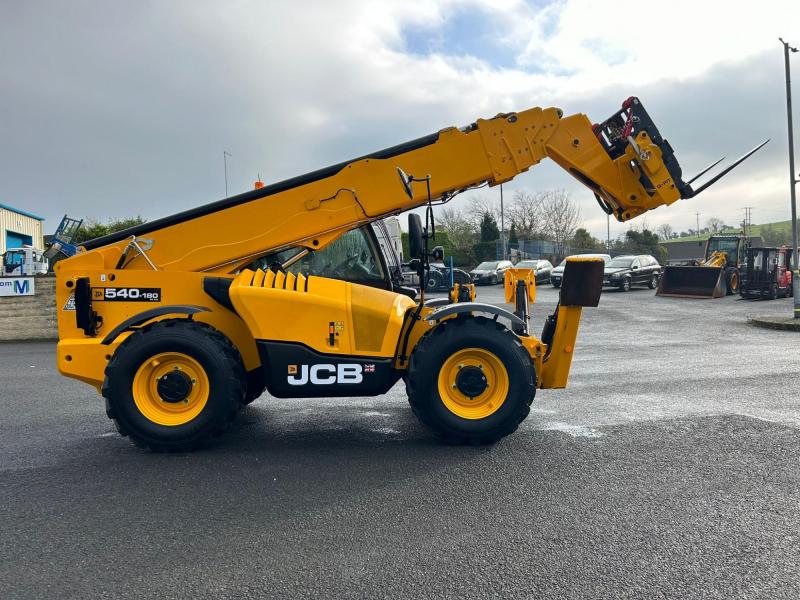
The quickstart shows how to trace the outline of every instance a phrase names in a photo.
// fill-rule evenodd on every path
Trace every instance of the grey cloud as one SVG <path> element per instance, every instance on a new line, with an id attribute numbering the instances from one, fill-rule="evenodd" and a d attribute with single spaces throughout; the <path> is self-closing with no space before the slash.
<path id="1" fill-rule="evenodd" d="M 786 147 L 780 50 L 724 65 L 691 80 L 663 80 L 646 86 L 615 86 L 574 97 L 547 96 L 535 82 L 504 92 L 480 62 L 418 61 L 392 50 L 394 43 L 367 56 L 352 41 L 354 35 L 393 35 L 392 31 L 353 32 L 341 16 L 361 4 L 320 3 L 299 8 L 290 4 L 208 4 L 201 12 L 196 3 L 122 2 L 29 2 L 0 4 L 0 80 L 4 85 L 0 100 L 0 174 L 2 201 L 46 215 L 51 230 L 62 214 L 105 217 L 139 214 L 153 218 L 218 199 L 223 193 L 222 150 L 231 151 L 231 191 L 248 189 L 259 171 L 266 181 L 275 181 L 496 112 L 542 103 L 603 119 L 628 95 L 639 94 L 674 146 L 688 174 L 722 153 L 732 157 L 764 137 L 774 137 L 768 149 L 730 178 L 749 177 L 781 167 Z M 587 223 L 597 233 L 605 229 L 604 217 L 590 195 L 551 165 L 542 165 L 507 187 L 568 187 L 580 201 Z M 653 218 L 689 222 L 694 207 L 676 205 Z M 750 204 L 782 201 L 756 198 Z"/>

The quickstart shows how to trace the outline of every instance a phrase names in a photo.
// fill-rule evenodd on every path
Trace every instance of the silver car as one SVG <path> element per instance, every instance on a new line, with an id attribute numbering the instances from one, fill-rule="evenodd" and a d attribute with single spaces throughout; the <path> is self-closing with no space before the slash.
<path id="1" fill-rule="evenodd" d="M 556 267 L 551 272 L 550 277 L 550 281 L 553 287 L 560 288 L 563 277 L 564 268 L 569 257 L 567 257 Z M 610 255 L 606 254 L 581 254 L 572 256 L 591 257 L 602 258 L 605 263 L 609 262 L 611 259 Z"/>
<path id="2" fill-rule="evenodd" d="M 549 261 L 542 259 L 527 259 L 519 262 L 515 265 L 515 268 L 525 268 L 534 270 L 535 280 L 536 284 L 544 284 L 549 282 L 551 273 L 554 267 Z"/>

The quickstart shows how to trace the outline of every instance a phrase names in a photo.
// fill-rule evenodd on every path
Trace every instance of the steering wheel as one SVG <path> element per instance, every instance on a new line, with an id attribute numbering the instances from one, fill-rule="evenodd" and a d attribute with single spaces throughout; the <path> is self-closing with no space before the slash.
<path id="1" fill-rule="evenodd" d="M 344 260 L 338 264 L 332 269 L 332 273 L 339 277 L 344 277 L 346 274 L 346 270 L 350 270 L 358 259 L 360 254 L 353 254 L 355 255 L 350 255 Z"/>

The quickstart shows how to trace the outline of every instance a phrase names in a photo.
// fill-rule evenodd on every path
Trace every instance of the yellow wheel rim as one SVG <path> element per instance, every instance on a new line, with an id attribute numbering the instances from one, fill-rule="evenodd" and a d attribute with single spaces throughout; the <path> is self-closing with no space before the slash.
<path id="1" fill-rule="evenodd" d="M 133 385 L 133 395 L 134 401 L 141 414 L 154 423 L 166 426 L 178 426 L 189 422 L 200 414 L 208 402 L 210 386 L 208 377 L 204 369 L 197 360 L 185 354 L 177 352 L 166 352 L 155 355 L 142 364 L 134 376 Z M 172 382 L 174 387 L 165 389 L 165 382 Z"/>
<path id="2" fill-rule="evenodd" d="M 474 420 L 486 418 L 497 411 L 505 402 L 509 388 L 509 380 L 507 371 L 501 360 L 490 351 L 478 348 L 468 348 L 457 351 L 446 360 L 439 373 L 438 382 L 439 395 L 447 409 L 459 417 Z M 477 387 L 464 384 L 464 373 L 473 377 L 482 374 L 482 384 Z M 476 392 L 480 392 L 472 396 L 465 392 Z"/>

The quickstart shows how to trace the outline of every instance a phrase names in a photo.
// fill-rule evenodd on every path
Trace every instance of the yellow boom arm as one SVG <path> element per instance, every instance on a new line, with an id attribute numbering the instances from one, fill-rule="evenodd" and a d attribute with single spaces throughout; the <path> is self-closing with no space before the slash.
<path id="1" fill-rule="evenodd" d="M 496 185 L 507 181 L 549 157 L 594 192 L 602 208 L 622 221 L 695 193 L 681 178 L 681 171 L 668 143 L 663 140 L 638 99 L 631 98 L 609 120 L 594 126 L 584 114 L 563 117 L 559 108 L 536 108 L 479 120 L 466 128 L 446 128 L 436 133 L 398 146 L 152 222 L 85 243 L 84 249 L 102 254 L 101 268 L 148 269 L 218 273 L 234 273 L 260 255 L 291 246 L 321 249 L 344 232 L 365 223 L 423 205 L 428 199 L 423 186 L 417 186 L 409 198 L 398 179 L 397 168 L 418 177 L 430 174 L 432 199 L 446 200 L 458 192 L 480 184 Z M 129 246 L 133 235 L 144 252 Z"/>

